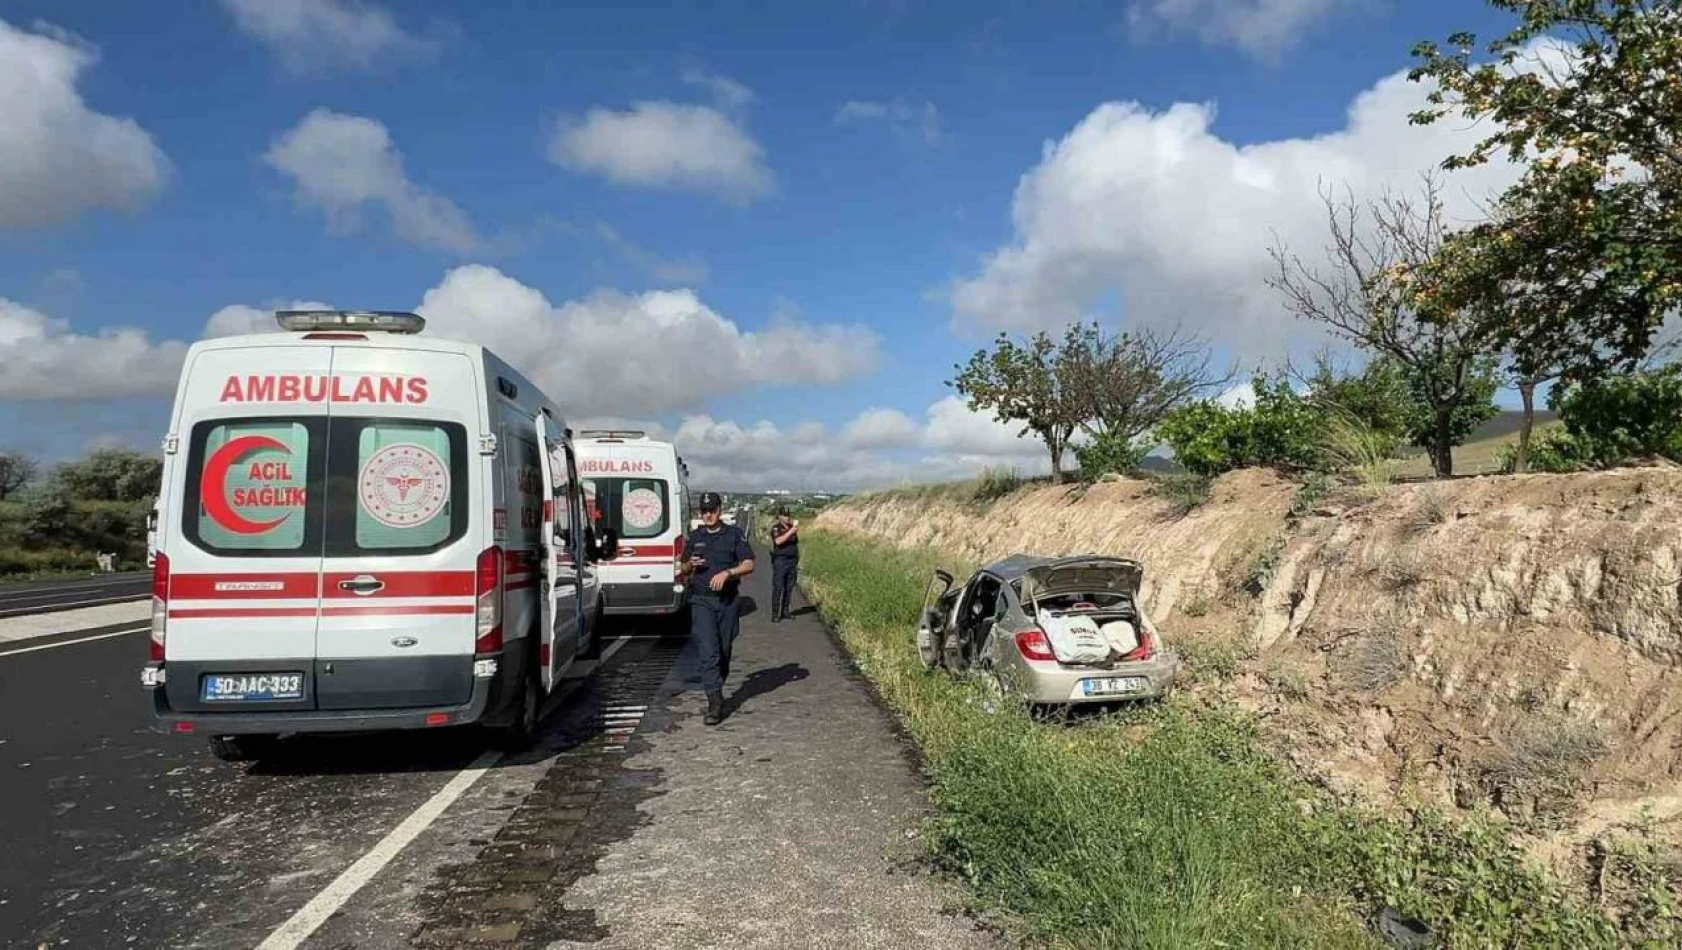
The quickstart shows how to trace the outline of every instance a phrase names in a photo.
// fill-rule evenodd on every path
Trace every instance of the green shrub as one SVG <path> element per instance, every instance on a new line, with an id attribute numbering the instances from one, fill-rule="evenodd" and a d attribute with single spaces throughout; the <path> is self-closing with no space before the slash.
<path id="1" fill-rule="evenodd" d="M 1107 474 L 1131 474 L 1137 470 L 1151 446 L 1111 433 L 1107 433 L 1095 438 L 1087 444 L 1075 448 L 1082 478 L 1087 481 L 1095 481 Z"/>
<path id="2" fill-rule="evenodd" d="M 1156 434 L 1172 449 L 1175 461 L 1194 474 L 1213 476 L 1239 468 L 1266 466 L 1288 471 L 1312 470 L 1320 461 L 1324 413 L 1292 390 L 1287 380 L 1280 378 L 1271 381 L 1259 376 L 1253 381 L 1254 405 L 1246 408 L 1228 408 L 1212 401 L 1199 402 L 1170 413 L 1159 426 Z"/>
<path id="3" fill-rule="evenodd" d="M 1173 473 L 1155 477 L 1150 492 L 1173 502 L 1172 517 L 1183 517 L 1207 502 L 1212 495 L 1212 478 L 1194 473 Z"/>
<path id="4" fill-rule="evenodd" d="M 1022 486 L 1023 480 L 1014 469 L 994 468 L 986 468 L 978 477 L 973 486 L 972 499 L 979 502 L 990 502 L 1004 497 L 1014 492 Z"/>
<path id="5" fill-rule="evenodd" d="M 1585 470 L 1590 466 L 1582 447 L 1564 427 L 1551 427 L 1533 434 L 1528 453 L 1528 469 L 1533 472 L 1567 473 Z M 1496 457 L 1500 472 L 1511 474 L 1516 471 L 1517 442 L 1504 447 Z"/>
<path id="6" fill-rule="evenodd" d="M 1550 405 L 1561 417 L 1569 442 L 1555 443 L 1580 462 L 1599 467 L 1613 466 L 1641 457 L 1659 457 L 1682 462 L 1682 364 L 1653 371 L 1604 377 L 1582 385 L 1557 387 L 1550 395 Z"/>

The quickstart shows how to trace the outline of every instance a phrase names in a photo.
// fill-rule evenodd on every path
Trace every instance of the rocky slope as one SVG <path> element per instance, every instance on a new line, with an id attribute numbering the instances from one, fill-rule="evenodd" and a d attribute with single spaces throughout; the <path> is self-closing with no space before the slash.
<path id="1" fill-rule="evenodd" d="M 1308 772 L 1379 803 L 1426 803 L 1448 808 L 1493 807 L 1513 820 L 1532 846 L 1564 871 L 1583 872 L 1603 835 L 1632 831 L 1676 838 L 1682 818 L 1682 471 L 1635 469 L 1586 475 L 1491 477 L 1312 496 L 1271 472 L 1238 472 L 1218 480 L 1209 500 L 1187 512 L 1146 480 L 1025 489 L 985 506 L 940 493 L 891 492 L 854 499 L 817 519 L 820 528 L 939 549 L 967 564 L 1014 552 L 1116 554 L 1146 563 L 1145 605 L 1190 662 L 1195 690 L 1233 695 L 1259 713 L 1276 741 Z"/>

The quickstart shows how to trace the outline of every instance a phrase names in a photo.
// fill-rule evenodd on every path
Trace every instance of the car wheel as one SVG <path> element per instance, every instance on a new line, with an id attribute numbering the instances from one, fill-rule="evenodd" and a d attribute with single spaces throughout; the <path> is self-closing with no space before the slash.
<path id="1" fill-rule="evenodd" d="M 505 753 L 517 753 L 529 748 L 535 738 L 542 698 L 540 686 L 533 671 L 521 679 L 515 704 L 514 719 L 509 724 L 491 729 L 491 743 L 494 748 Z"/>
<path id="2" fill-rule="evenodd" d="M 274 735 L 262 734 L 212 736 L 209 741 L 211 751 L 217 759 L 227 762 L 243 762 L 254 761 L 271 751 L 278 737 Z"/>

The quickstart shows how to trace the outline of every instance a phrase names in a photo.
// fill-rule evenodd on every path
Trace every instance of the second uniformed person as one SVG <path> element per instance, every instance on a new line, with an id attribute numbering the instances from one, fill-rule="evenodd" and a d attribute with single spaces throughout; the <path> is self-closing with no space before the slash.
<path id="1" fill-rule="evenodd" d="M 754 572 L 754 553 L 745 535 L 735 526 L 721 522 L 722 499 L 714 492 L 703 493 L 698 504 L 702 524 L 690 532 L 686 539 L 690 621 L 690 637 L 696 647 L 701 679 L 707 698 L 706 725 L 716 725 L 723 719 L 723 685 L 728 675 L 731 651 L 740 623 L 738 597 L 740 579 Z"/>

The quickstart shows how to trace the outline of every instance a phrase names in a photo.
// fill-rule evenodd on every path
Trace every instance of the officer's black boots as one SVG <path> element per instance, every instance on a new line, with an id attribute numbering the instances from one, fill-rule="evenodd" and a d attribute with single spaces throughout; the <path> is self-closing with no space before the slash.
<path id="1" fill-rule="evenodd" d="M 710 691 L 707 694 L 707 709 L 703 722 L 708 726 L 720 724 L 723 714 L 723 697 L 722 692 Z"/>

